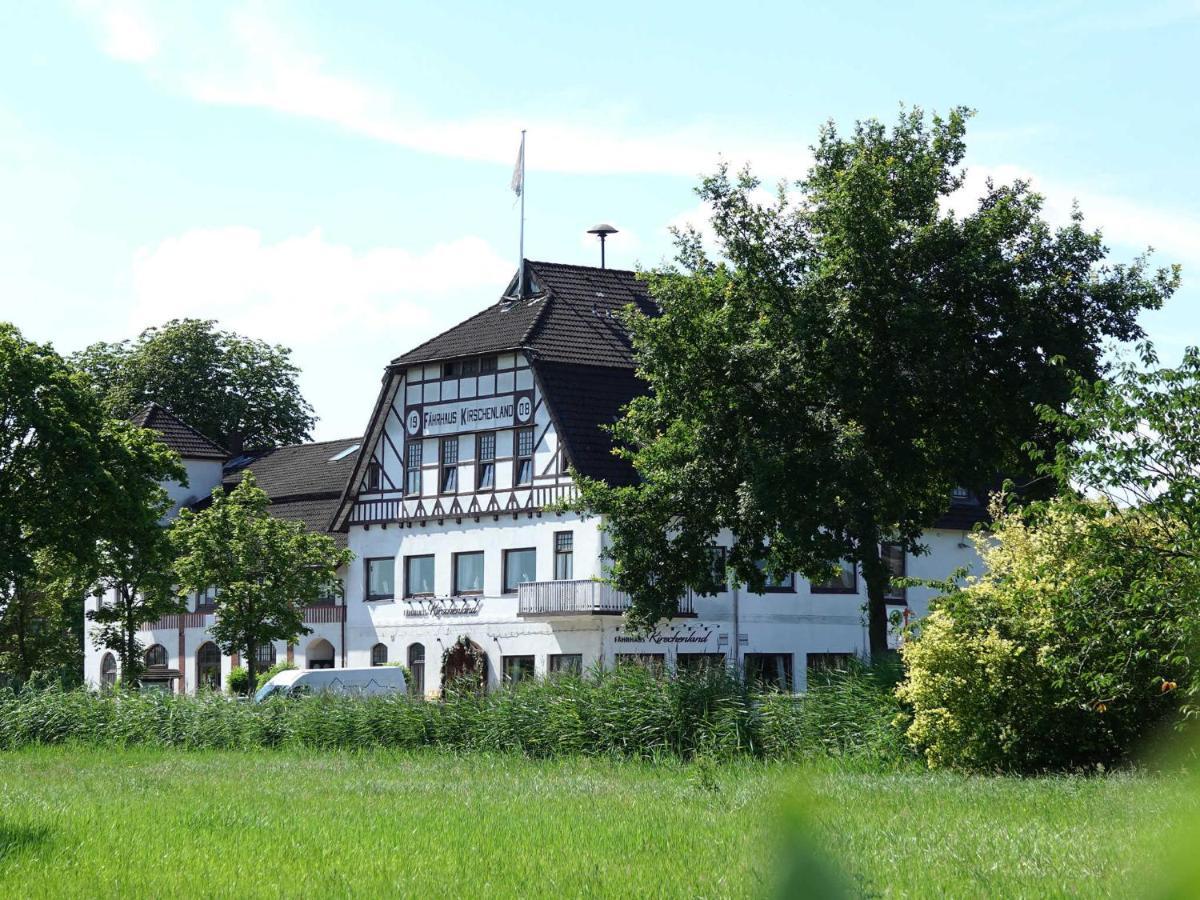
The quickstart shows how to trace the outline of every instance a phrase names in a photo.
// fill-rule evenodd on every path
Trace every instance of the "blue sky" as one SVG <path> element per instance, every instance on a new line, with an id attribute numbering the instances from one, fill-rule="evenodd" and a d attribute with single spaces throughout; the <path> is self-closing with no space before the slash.
<path id="1" fill-rule="evenodd" d="M 599 255 L 585 228 L 607 220 L 622 230 L 609 246 L 611 264 L 652 266 L 671 254 L 669 224 L 704 220 L 692 187 L 721 158 L 749 162 L 769 181 L 802 176 L 820 122 L 894 116 L 901 102 L 939 111 L 960 103 L 978 109 L 968 135 L 968 196 L 987 178 L 1030 177 L 1047 198 L 1047 215 L 1061 221 L 1077 199 L 1089 224 L 1101 227 L 1117 261 L 1153 244 L 1158 262 L 1184 265 L 1184 286 L 1167 309 L 1143 320 L 1166 360 L 1200 338 L 1199 292 L 1190 273 L 1200 269 L 1200 2 L 994 4 L 930 3 L 354 3 L 173 4 L 125 0 L 11 4 L 0 32 L 0 317 L 66 352 L 183 315 L 217 318 L 227 327 L 293 347 L 324 439 L 352 435 L 363 429 L 386 361 L 495 299 L 516 264 L 518 215 L 508 185 L 521 127 L 529 130 L 526 252 L 532 258 L 594 263 Z"/>

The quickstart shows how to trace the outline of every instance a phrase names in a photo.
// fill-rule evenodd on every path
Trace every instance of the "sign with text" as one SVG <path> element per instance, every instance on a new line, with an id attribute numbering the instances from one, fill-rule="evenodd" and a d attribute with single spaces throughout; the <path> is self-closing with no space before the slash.
<path id="1" fill-rule="evenodd" d="M 424 436 L 429 437 L 515 427 L 531 424 L 533 420 L 533 398 L 531 390 L 494 397 L 467 399 L 407 407 L 405 414 L 405 432 L 408 437 Z"/>
<path id="2" fill-rule="evenodd" d="M 713 633 L 712 627 L 705 625 L 697 625 L 667 630 L 656 628 L 649 633 L 641 634 L 635 632 L 618 634 L 613 638 L 614 643 L 625 644 L 655 644 L 659 645 L 668 644 L 683 645 L 704 644 L 708 642 Z"/>

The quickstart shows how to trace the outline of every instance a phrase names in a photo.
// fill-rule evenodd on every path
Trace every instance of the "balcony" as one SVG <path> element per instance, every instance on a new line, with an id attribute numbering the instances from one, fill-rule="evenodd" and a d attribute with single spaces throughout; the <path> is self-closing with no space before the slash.
<path id="1" fill-rule="evenodd" d="M 630 608 L 631 602 L 628 594 L 615 590 L 609 583 L 593 580 L 569 580 L 565 581 L 545 581 L 521 583 L 518 587 L 518 615 L 525 617 L 610 615 L 621 615 Z M 677 615 L 681 617 L 694 617 L 693 597 L 690 593 L 679 599 Z"/>
<path id="2" fill-rule="evenodd" d="M 197 611 L 163 616 L 159 620 L 149 623 L 144 627 L 154 630 L 172 630 L 197 628 L 208 629 L 213 623 L 214 611 L 210 609 L 202 609 Z M 340 623 L 345 621 L 345 605 L 319 604 L 304 606 L 304 623 L 309 624 L 319 624 Z"/>

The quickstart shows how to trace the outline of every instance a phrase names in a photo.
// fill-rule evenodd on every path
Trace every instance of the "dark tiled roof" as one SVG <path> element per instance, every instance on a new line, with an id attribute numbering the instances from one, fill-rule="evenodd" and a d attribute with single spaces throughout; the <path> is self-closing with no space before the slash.
<path id="1" fill-rule="evenodd" d="M 271 498 L 270 512 L 278 518 L 303 522 L 310 531 L 325 532 L 338 506 L 338 502 L 358 456 L 358 450 L 332 459 L 352 447 L 361 444 L 361 437 L 281 447 L 234 460 L 226 469 L 223 486 L 228 490 L 240 483 L 245 472 L 253 471 L 257 485 Z M 334 534 L 335 540 L 345 547 L 345 534 Z"/>
<path id="2" fill-rule="evenodd" d="M 631 368 L 589 366 L 540 360 L 535 363 L 536 372 L 549 400 L 549 407 L 561 432 L 571 464 L 584 475 L 604 480 L 615 485 L 632 483 L 635 479 L 635 472 L 629 463 L 613 455 L 613 442 L 609 433 L 602 427 L 616 421 L 624 405 L 647 388 L 636 376 Z"/>
<path id="3" fill-rule="evenodd" d="M 253 471 L 257 483 L 274 502 L 286 498 L 328 495 L 340 496 L 357 456 L 357 450 L 334 462 L 332 458 L 361 443 L 361 438 L 355 438 L 280 447 L 235 460 L 227 467 L 224 483 L 227 488 L 231 488 L 240 482 L 245 471 Z"/>
<path id="4" fill-rule="evenodd" d="M 177 452 L 183 459 L 194 459 L 226 460 L 229 455 L 227 451 L 185 423 L 165 408 L 154 401 L 130 418 L 135 425 L 158 432 L 164 444 Z"/>
<path id="5" fill-rule="evenodd" d="M 392 361 L 397 366 L 524 348 L 536 359 L 579 363 L 595 366 L 633 366 L 628 337 L 614 315 L 631 302 L 648 311 L 653 308 L 644 285 L 633 271 L 528 261 L 527 268 L 534 290 L 533 298 L 516 301 L 502 300 Z"/>
<path id="6" fill-rule="evenodd" d="M 937 529 L 969 531 L 979 522 L 984 522 L 990 519 L 986 504 L 978 499 L 973 492 L 967 498 L 952 498 L 950 507 L 932 526 Z"/>

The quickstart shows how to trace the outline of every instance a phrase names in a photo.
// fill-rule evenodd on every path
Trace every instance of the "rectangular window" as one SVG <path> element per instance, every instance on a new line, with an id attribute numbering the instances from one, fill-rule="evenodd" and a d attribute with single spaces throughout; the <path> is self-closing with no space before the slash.
<path id="1" fill-rule="evenodd" d="M 442 438 L 440 446 L 440 466 L 439 491 L 443 494 L 450 494 L 457 493 L 458 479 L 458 436 Z"/>
<path id="2" fill-rule="evenodd" d="M 582 675 L 582 654 L 549 654 L 548 659 L 548 671 L 552 674 L 565 674 Z"/>
<path id="3" fill-rule="evenodd" d="M 198 591 L 196 595 L 196 611 L 213 610 L 216 605 L 216 589 L 213 587 L 208 587 L 201 591 Z"/>
<path id="4" fill-rule="evenodd" d="M 481 594 L 483 590 L 484 568 L 484 555 L 483 551 L 458 553 L 453 555 L 453 592 L 456 596 L 468 594 Z"/>
<path id="5" fill-rule="evenodd" d="M 776 690 L 782 692 L 791 692 L 793 681 L 792 655 L 777 653 L 749 653 L 744 655 L 745 677 L 746 682 L 761 689 Z"/>
<path id="6" fill-rule="evenodd" d="M 422 482 L 423 444 L 420 439 L 410 439 L 406 445 L 406 470 L 405 493 L 409 495 L 417 495 L 421 494 Z"/>
<path id="7" fill-rule="evenodd" d="M 460 377 L 473 377 L 477 375 L 479 371 L 479 360 L 476 358 L 462 360 L 458 371 Z"/>
<path id="8" fill-rule="evenodd" d="M 677 671 L 686 672 L 696 672 L 711 668 L 723 668 L 725 664 L 725 653 L 677 653 L 676 664 Z"/>
<path id="9" fill-rule="evenodd" d="M 573 579 L 573 532 L 555 532 L 554 567 L 554 579 L 562 581 Z"/>
<path id="10" fill-rule="evenodd" d="M 828 580 L 820 583 L 814 582 L 811 586 L 811 593 L 823 593 L 854 594 L 858 592 L 857 583 L 857 569 L 853 562 L 845 560 L 840 560 L 838 573 Z"/>
<path id="11" fill-rule="evenodd" d="M 394 576 L 395 560 L 392 556 L 384 558 L 365 558 L 366 576 L 366 601 L 390 600 L 394 598 Z"/>
<path id="12" fill-rule="evenodd" d="M 905 548 L 901 543 L 882 543 L 880 547 L 881 558 L 891 578 L 903 578 L 906 573 L 906 557 Z M 885 598 L 887 602 L 894 604 L 907 604 L 906 587 L 889 585 Z"/>
<path id="13" fill-rule="evenodd" d="M 477 490 L 491 490 L 495 488 L 495 471 L 496 437 L 494 432 L 477 434 Z"/>
<path id="14" fill-rule="evenodd" d="M 806 659 L 806 666 L 809 672 L 819 672 L 846 671 L 849 667 L 853 658 L 853 654 L 846 652 L 825 652 L 823 653 L 808 653 Z"/>
<path id="15" fill-rule="evenodd" d="M 955 501 L 965 501 L 970 499 L 970 492 L 965 487 L 957 486 L 951 490 L 951 498 Z"/>
<path id="16" fill-rule="evenodd" d="M 405 557 L 405 597 L 429 596 L 434 594 L 435 556 L 429 555 L 411 556 Z"/>
<path id="17" fill-rule="evenodd" d="M 726 588 L 726 548 L 722 546 L 713 546 L 709 548 L 710 560 L 710 569 L 708 581 L 700 586 L 700 594 L 708 596 L 712 596 L 724 592 Z"/>
<path id="18" fill-rule="evenodd" d="M 617 665 L 636 665 L 643 666 L 656 673 L 662 673 L 665 669 L 665 654 L 659 653 L 616 653 L 615 657 Z"/>
<path id="19" fill-rule="evenodd" d="M 510 656 L 502 656 L 502 672 L 503 682 L 510 685 L 515 684 L 527 679 L 533 679 L 535 672 L 535 666 L 534 655 L 520 655 Z"/>
<path id="20" fill-rule="evenodd" d="M 508 594 L 517 593 L 519 583 L 536 581 L 536 550 L 531 548 L 504 550 L 503 563 L 503 593 Z"/>
<path id="21" fill-rule="evenodd" d="M 497 357 L 494 355 L 482 357 L 479 362 L 479 368 L 480 374 L 494 374 L 497 370 Z"/>
<path id="22" fill-rule="evenodd" d="M 760 560 L 756 562 L 757 568 L 764 573 L 765 582 L 764 589 L 765 593 L 795 593 L 795 573 L 788 573 L 783 576 L 776 576 L 766 571 L 766 561 Z"/>
<path id="23" fill-rule="evenodd" d="M 446 379 L 457 378 L 460 371 L 460 363 L 457 361 L 443 363 L 442 370 L 442 377 Z"/>
<path id="24" fill-rule="evenodd" d="M 515 485 L 531 484 L 533 479 L 534 431 L 531 427 L 516 430 Z"/>
<path id="25" fill-rule="evenodd" d="M 379 491 L 381 484 L 381 467 L 377 461 L 373 460 L 368 463 L 366 470 L 366 475 L 364 481 L 364 490 L 370 492 Z"/>

